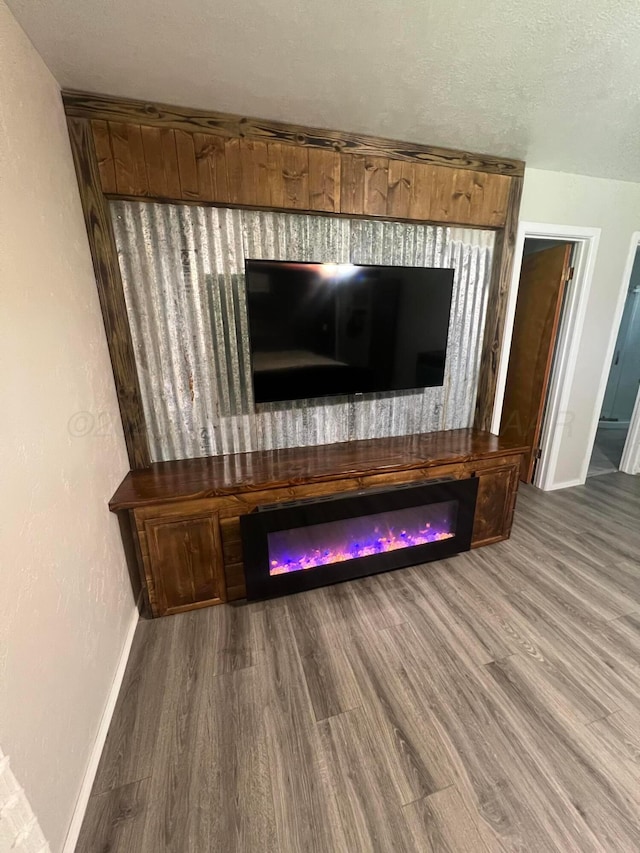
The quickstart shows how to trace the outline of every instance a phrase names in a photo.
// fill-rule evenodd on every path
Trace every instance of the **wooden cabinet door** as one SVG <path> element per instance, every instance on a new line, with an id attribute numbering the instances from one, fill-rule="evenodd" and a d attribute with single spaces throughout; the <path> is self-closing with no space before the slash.
<path id="1" fill-rule="evenodd" d="M 472 540 L 472 547 L 477 547 L 505 539 L 509 537 L 519 479 L 520 464 L 518 460 L 515 464 L 478 472 L 479 482 Z"/>
<path id="2" fill-rule="evenodd" d="M 198 516 L 171 516 L 146 519 L 144 525 L 148 547 L 148 567 L 150 574 L 149 595 L 153 616 L 159 616 L 224 602 L 226 598 L 223 561 L 217 513 Z"/>

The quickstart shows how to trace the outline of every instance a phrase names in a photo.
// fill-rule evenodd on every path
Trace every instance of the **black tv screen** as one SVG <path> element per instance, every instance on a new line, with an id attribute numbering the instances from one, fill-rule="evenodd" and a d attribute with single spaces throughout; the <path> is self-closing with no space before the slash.
<path id="1" fill-rule="evenodd" d="M 381 266 L 365 266 L 246 260 L 246 285 L 251 348 L 254 397 L 256 403 L 296 400 L 328 396 L 397 391 L 443 384 L 454 273 L 453 269 Z"/>

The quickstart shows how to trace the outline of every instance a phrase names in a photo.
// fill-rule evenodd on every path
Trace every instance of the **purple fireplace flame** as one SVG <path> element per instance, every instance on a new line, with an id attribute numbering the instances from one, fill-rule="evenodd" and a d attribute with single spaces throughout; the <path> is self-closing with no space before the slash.
<path id="1" fill-rule="evenodd" d="M 300 571 L 422 545 L 454 537 L 456 532 L 457 500 L 436 503 L 316 524 L 268 533 L 269 571 L 271 576 Z"/>

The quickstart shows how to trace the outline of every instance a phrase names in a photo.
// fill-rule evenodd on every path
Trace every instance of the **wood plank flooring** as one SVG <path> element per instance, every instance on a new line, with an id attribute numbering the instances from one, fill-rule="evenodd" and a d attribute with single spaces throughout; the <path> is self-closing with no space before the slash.
<path id="1" fill-rule="evenodd" d="M 78 853 L 417 853 L 640 851 L 640 479 L 617 473 L 589 479 L 587 486 L 551 493 L 521 488 L 511 540 L 448 560 L 337 585 L 273 601 L 212 608 L 140 624 L 77 849 Z"/>

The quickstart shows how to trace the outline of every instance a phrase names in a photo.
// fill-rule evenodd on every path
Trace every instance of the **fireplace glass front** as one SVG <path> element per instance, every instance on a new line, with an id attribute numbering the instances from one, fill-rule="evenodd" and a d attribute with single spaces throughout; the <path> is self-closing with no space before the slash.
<path id="1" fill-rule="evenodd" d="M 451 500 L 422 506 L 416 506 L 268 533 L 269 570 L 270 576 L 311 569 L 320 566 L 338 563 L 449 539 L 455 536 L 458 502 Z"/>
<path id="2" fill-rule="evenodd" d="M 272 597 L 380 572 L 448 557 L 470 548 L 478 484 L 476 477 L 462 480 L 436 480 L 378 490 L 370 490 L 263 507 L 240 518 L 247 593 L 249 599 Z"/>

